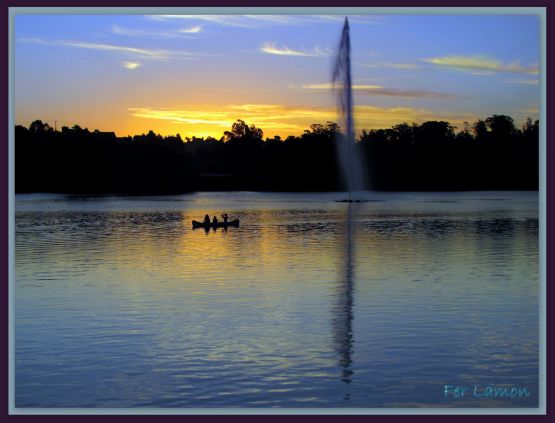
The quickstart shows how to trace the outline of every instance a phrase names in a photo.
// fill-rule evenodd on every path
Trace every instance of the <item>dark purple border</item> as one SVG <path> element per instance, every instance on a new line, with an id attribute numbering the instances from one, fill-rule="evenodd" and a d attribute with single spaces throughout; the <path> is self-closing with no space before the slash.
<path id="1" fill-rule="evenodd" d="M 550 333 L 554 316 L 554 300 L 552 282 L 554 278 L 553 257 L 555 230 L 553 225 L 555 166 L 553 155 L 553 119 L 549 118 L 554 95 L 554 83 L 549 77 L 553 69 L 553 54 L 549 54 L 555 45 L 553 27 L 553 6 L 549 0 L 392 0 L 262 0 L 159 0 L 87 0 L 83 1 L 69 0 L 2 0 L 3 5 L 0 22 L 4 22 L 1 50 L 3 64 L 0 71 L 4 82 L 0 88 L 4 101 L 0 104 L 3 134 L 0 138 L 0 237 L 2 241 L 0 245 L 0 271 L 2 291 L 0 306 L 2 319 L 1 332 L 1 373 L 0 395 L 3 399 L 1 403 L 0 420 L 19 423 L 41 421 L 51 422 L 88 421 L 118 421 L 139 422 L 154 421 L 159 419 L 175 421 L 179 419 L 210 421 L 253 421 L 261 419 L 268 421 L 276 421 L 280 419 L 295 420 L 328 421 L 346 418 L 343 416 L 281 416 L 277 415 L 257 416 L 72 416 L 8 416 L 8 230 L 8 100 L 8 7 L 43 7 L 47 6 L 66 7 L 77 6 L 100 7 L 132 7 L 136 6 L 149 7 L 209 6 L 218 7 L 230 6 L 247 7 L 251 6 L 282 7 L 335 7 L 416 7 L 420 6 L 433 7 L 507 7 L 547 7 L 547 55 L 546 59 L 547 109 L 546 117 L 547 131 L 546 178 L 547 216 L 547 249 L 546 253 L 547 273 L 547 316 L 546 320 L 547 328 L 547 416 L 478 415 L 436 416 L 406 416 L 402 415 L 382 416 L 347 416 L 349 420 L 371 419 L 392 422 L 411 419 L 420 422 L 452 420 L 459 421 L 473 420 L 473 422 L 488 421 L 502 422 L 531 421 L 546 421 L 553 412 L 553 367 L 549 362 L 550 353 L 553 349 L 553 337 Z"/>

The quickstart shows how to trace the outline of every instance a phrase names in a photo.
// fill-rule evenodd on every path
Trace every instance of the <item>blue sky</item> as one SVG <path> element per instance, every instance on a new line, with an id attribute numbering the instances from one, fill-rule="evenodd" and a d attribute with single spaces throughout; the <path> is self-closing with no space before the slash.
<path id="1" fill-rule="evenodd" d="M 299 134 L 311 124 L 338 121 L 335 97 L 330 87 L 332 65 L 344 19 L 342 15 L 301 16 L 297 15 L 204 15 L 17 15 L 15 22 L 15 87 L 16 123 L 27 125 L 34 119 L 42 119 L 59 126 L 78 124 L 90 129 L 115 130 L 119 136 L 152 130 L 164 134 L 220 136 L 238 117 L 261 127 L 267 136 Z M 375 15 L 350 15 L 355 118 L 358 130 L 436 119 L 447 120 L 462 129 L 462 122 L 483 119 L 493 114 L 509 114 L 519 125 L 529 116 L 535 120 L 539 113 L 539 18 L 532 15 Z"/>

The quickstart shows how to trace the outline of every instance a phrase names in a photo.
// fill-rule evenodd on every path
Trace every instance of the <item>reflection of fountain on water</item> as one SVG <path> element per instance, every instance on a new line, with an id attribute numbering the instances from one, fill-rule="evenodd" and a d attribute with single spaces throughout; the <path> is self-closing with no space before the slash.
<path id="1" fill-rule="evenodd" d="M 354 206 L 349 203 L 345 220 L 345 228 L 347 232 L 346 236 L 344 240 L 342 261 L 343 266 L 340 270 L 340 277 L 336 293 L 337 299 L 332 318 L 334 346 L 339 358 L 339 365 L 341 368 L 341 380 L 348 385 L 351 381 L 353 375 L 352 366 L 353 340 L 353 293 L 354 287 L 353 272 L 354 268 L 353 261 L 353 230 L 352 217 Z M 349 399 L 348 391 L 343 399 Z"/>
<path id="2" fill-rule="evenodd" d="M 345 187 L 348 192 L 348 201 L 360 201 L 360 192 L 364 189 L 363 182 L 364 182 L 362 160 L 355 150 L 353 108 L 351 70 L 350 55 L 350 33 L 348 20 L 346 17 L 343 29 L 336 60 L 333 71 L 332 78 L 333 84 L 337 91 L 339 100 L 339 107 L 342 121 L 340 125 L 343 129 L 345 133 L 343 137 L 338 138 L 336 143 L 338 152 L 339 167 L 345 182 Z"/>

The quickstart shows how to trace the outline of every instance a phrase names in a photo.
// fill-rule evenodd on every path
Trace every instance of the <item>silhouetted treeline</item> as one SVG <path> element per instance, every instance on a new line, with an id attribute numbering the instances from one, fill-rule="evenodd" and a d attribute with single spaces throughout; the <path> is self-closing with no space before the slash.
<path id="1" fill-rule="evenodd" d="M 314 124 L 300 136 L 290 136 L 283 140 L 278 137 L 264 140 L 262 130 L 239 119 L 219 140 L 198 138 L 182 140 L 179 135 L 163 137 L 152 132 L 132 137 L 119 138 L 112 132 L 90 131 L 77 126 L 56 131 L 38 119 L 28 127 L 15 126 L 15 176 L 16 192 L 51 192 L 157 194 L 207 190 L 327 191 L 342 190 L 343 186 L 336 158 L 335 144 L 343 139 L 336 123 Z M 364 131 L 356 144 L 355 153 L 363 155 L 368 172 L 366 184 L 368 189 L 398 190 L 538 189 L 538 122 L 527 121 L 522 129 L 517 129 L 510 117 L 495 115 L 457 132 L 448 122 L 429 121 L 419 125 L 401 124 L 389 129 Z"/>
<path id="2" fill-rule="evenodd" d="M 193 189 L 195 185 L 195 175 L 191 159 L 181 139 L 177 137 L 162 137 L 150 132 L 146 135 L 117 139 L 115 134 L 96 131 L 91 132 L 76 125 L 72 129 L 64 127 L 61 132 L 56 131 L 40 121 L 34 121 L 28 129 L 17 125 L 15 133 L 15 178 L 16 192 L 63 192 L 86 193 L 172 193 L 183 192 Z"/>
<path id="3" fill-rule="evenodd" d="M 431 121 L 418 125 L 401 124 L 386 130 L 363 131 L 359 145 L 362 149 L 367 160 L 371 183 L 375 189 L 398 190 L 479 190 L 494 189 L 537 190 L 539 182 L 539 122 L 528 119 L 522 129 L 515 128 L 512 118 L 502 115 L 494 115 L 484 120 L 480 120 L 471 127 L 466 122 L 464 130 L 456 134 L 453 126 L 444 121 Z"/>

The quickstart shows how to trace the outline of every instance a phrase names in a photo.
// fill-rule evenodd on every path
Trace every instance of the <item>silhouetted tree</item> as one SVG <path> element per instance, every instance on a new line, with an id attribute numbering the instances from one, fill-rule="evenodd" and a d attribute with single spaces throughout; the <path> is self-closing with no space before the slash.
<path id="1" fill-rule="evenodd" d="M 511 117 L 503 115 L 494 115 L 487 118 L 485 123 L 491 132 L 491 139 L 496 142 L 508 142 L 510 138 L 514 136 L 516 130 L 513 119 Z"/>
<path id="2" fill-rule="evenodd" d="M 225 141 L 229 141 L 242 139 L 245 140 L 247 139 L 262 140 L 263 135 L 263 131 L 253 125 L 249 127 L 244 121 L 240 119 L 233 123 L 231 131 L 225 131 L 224 134 Z"/>
<path id="3" fill-rule="evenodd" d="M 316 138 L 314 137 L 332 139 L 337 136 L 340 132 L 340 128 L 338 124 L 333 122 L 328 121 L 325 125 L 319 124 L 310 124 L 310 130 L 305 130 L 302 138 Z"/>
<path id="4" fill-rule="evenodd" d="M 522 129 L 522 133 L 525 139 L 536 139 L 539 135 L 539 120 L 536 120 L 533 124 L 532 122 L 532 118 L 528 117 Z"/>
<path id="5" fill-rule="evenodd" d="M 454 139 L 454 127 L 447 122 L 441 121 L 427 121 L 418 126 L 413 126 L 412 131 L 416 143 L 421 144 L 431 144 L 436 145 L 445 142 L 450 141 Z"/>
<path id="6" fill-rule="evenodd" d="M 480 142 L 486 140 L 488 137 L 488 127 L 486 123 L 482 120 L 478 120 L 473 126 L 473 131 L 475 135 L 477 141 Z"/>
<path id="7" fill-rule="evenodd" d="M 41 135 L 45 133 L 45 132 L 52 131 L 52 128 L 46 123 L 44 123 L 40 120 L 35 120 L 30 124 L 29 131 L 33 134 L 37 135 L 41 134 Z"/>

